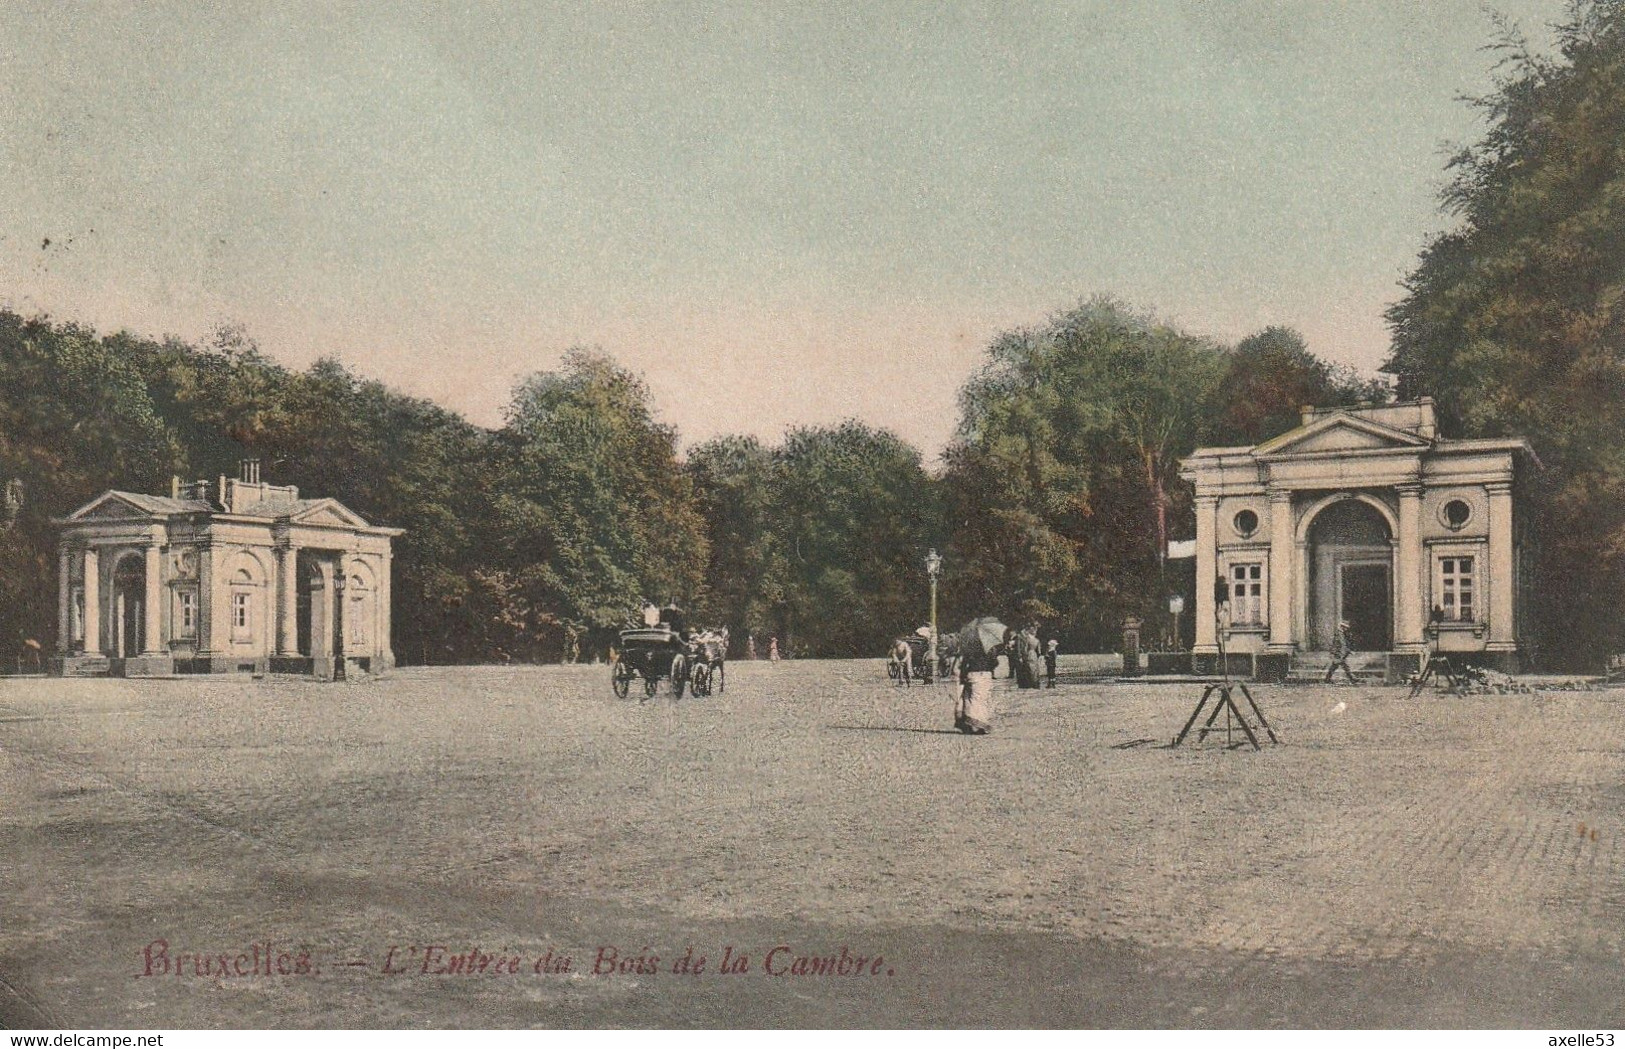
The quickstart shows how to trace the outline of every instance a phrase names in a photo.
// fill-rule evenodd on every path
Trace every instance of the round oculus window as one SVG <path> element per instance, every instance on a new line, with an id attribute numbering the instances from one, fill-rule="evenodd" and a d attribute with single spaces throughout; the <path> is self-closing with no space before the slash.
<path id="1" fill-rule="evenodd" d="M 1245 538 L 1250 537 L 1257 532 L 1259 525 L 1258 515 L 1253 510 L 1245 509 L 1238 512 L 1233 519 L 1233 525 L 1237 533 Z"/>
<path id="2" fill-rule="evenodd" d="M 1445 525 L 1454 530 L 1458 530 L 1464 527 L 1472 517 L 1472 509 L 1466 501 L 1459 499 L 1453 499 L 1446 502 L 1441 509 L 1440 516 Z"/>

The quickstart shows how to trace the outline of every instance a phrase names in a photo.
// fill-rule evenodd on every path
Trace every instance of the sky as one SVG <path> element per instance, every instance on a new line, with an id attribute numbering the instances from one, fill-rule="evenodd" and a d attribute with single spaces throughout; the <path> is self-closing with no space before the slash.
<path id="1" fill-rule="evenodd" d="M 1111 294 L 1193 331 L 1231 342 L 1272 324 L 1296 327 L 1320 357 L 1371 371 L 1388 350 L 1383 314 L 1427 239 L 1451 224 L 1437 203 L 1450 153 L 1480 136 L 1483 116 L 1463 99 L 1493 89 L 1497 11 L 1545 50 L 1564 0 L 1365 0 L 1350 3 L 1174 0 L 1049 3 L 446 3 L 0 3 L 0 305 L 27 314 L 203 343 L 222 325 L 241 325 L 268 355 L 296 368 L 333 355 L 357 372 L 496 426 L 520 377 L 555 367 L 570 346 L 596 346 L 647 379 L 658 415 L 689 445 L 729 432 L 778 441 L 787 427 L 856 419 L 893 430 L 934 458 L 957 424 L 957 392 L 998 332 L 1034 324 L 1095 294 Z"/>

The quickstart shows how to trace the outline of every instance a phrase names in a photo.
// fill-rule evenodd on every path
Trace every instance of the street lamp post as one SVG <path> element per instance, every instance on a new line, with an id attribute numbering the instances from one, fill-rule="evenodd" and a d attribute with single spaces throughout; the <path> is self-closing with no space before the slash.
<path id="1" fill-rule="evenodd" d="M 346 586 L 343 564 L 339 564 L 339 570 L 335 573 L 333 586 L 335 598 L 334 639 L 335 661 L 332 680 L 336 682 L 347 680 L 344 641 L 344 597 Z"/>
<path id="2" fill-rule="evenodd" d="M 933 682 L 938 668 L 937 625 L 937 583 L 942 561 L 941 557 L 933 547 L 926 556 L 925 565 L 930 581 L 930 624 L 931 632 L 928 641 L 927 670 L 927 682 Z"/>

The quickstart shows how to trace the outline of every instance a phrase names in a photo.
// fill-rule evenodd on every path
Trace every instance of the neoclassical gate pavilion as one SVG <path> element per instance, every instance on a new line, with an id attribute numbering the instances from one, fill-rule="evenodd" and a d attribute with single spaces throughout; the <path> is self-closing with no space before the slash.
<path id="1" fill-rule="evenodd" d="M 391 541 L 402 530 L 373 526 L 334 499 L 301 499 L 296 487 L 261 483 L 257 461 L 244 461 L 240 479 L 182 484 L 177 478 L 168 497 L 110 490 L 56 523 L 60 525 L 58 650 L 53 665 L 57 673 L 159 676 L 175 673 L 278 672 L 332 674 L 336 651 L 369 670 L 392 667 L 390 603 Z"/>
<path id="2" fill-rule="evenodd" d="M 1196 656 L 1217 654 L 1216 585 L 1228 599 L 1227 651 L 1255 656 L 1260 674 L 1283 673 L 1292 653 L 1327 649 L 1339 621 L 1348 621 L 1359 650 L 1420 653 L 1432 645 L 1443 651 L 1480 654 L 1480 662 L 1515 670 L 1525 637 L 1529 521 L 1522 499 L 1527 475 L 1540 464 L 1524 438 L 1454 440 L 1438 435 L 1432 400 L 1425 399 L 1371 407 L 1304 409 L 1300 426 L 1258 446 L 1199 449 L 1184 461 L 1181 475 L 1196 486 Z"/>

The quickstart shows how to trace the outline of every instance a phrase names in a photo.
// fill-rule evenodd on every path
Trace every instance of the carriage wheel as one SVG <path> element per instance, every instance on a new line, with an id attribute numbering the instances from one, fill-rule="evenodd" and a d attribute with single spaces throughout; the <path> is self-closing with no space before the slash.
<path id="1" fill-rule="evenodd" d="M 654 696 L 657 690 L 658 682 L 656 678 L 652 676 L 644 676 L 644 694 L 646 699 Z"/>
<path id="2" fill-rule="evenodd" d="M 671 691 L 674 698 L 681 698 L 687 683 L 688 673 L 688 667 L 686 658 L 680 654 L 673 657 L 670 674 Z"/>
<path id="3" fill-rule="evenodd" d="M 612 685 L 615 695 L 619 698 L 623 699 L 627 697 L 631 681 L 636 674 L 630 666 L 617 662 L 612 669 Z"/>
<path id="4" fill-rule="evenodd" d="M 710 668 L 704 662 L 696 662 L 692 672 L 691 691 L 694 696 L 701 697 L 710 695 Z"/>

